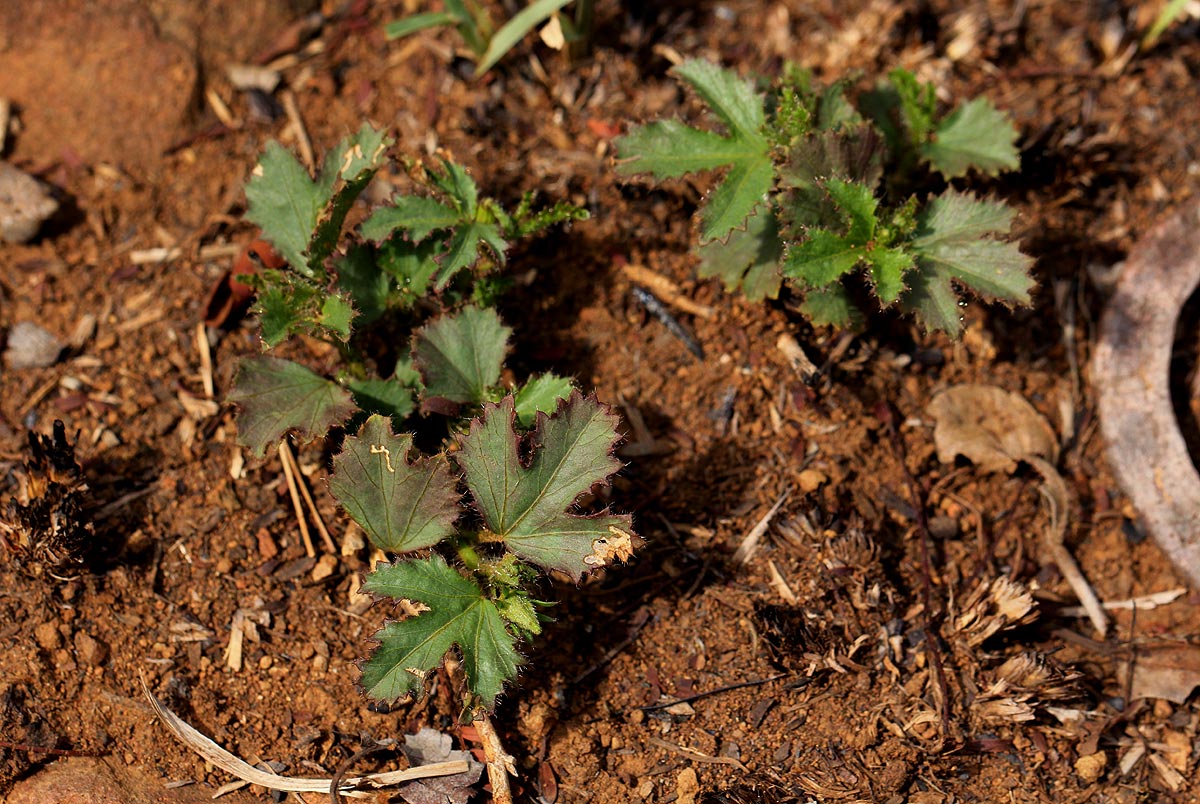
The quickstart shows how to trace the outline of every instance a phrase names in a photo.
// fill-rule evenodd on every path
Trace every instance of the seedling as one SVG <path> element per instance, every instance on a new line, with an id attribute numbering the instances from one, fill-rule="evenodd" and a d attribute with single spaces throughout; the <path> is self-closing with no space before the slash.
<path id="1" fill-rule="evenodd" d="M 447 160 L 427 175 L 429 195 L 401 196 L 368 216 L 354 233 L 342 233 L 351 204 L 385 162 L 388 140 L 367 125 L 333 149 L 315 180 L 281 146 L 270 144 L 247 187 L 248 214 L 290 266 L 246 279 L 256 284 L 264 345 L 269 348 L 300 332 L 335 344 L 344 360 L 332 379 L 290 360 L 264 356 L 244 360 L 230 398 L 240 405 L 239 440 L 258 455 L 288 432 L 311 440 L 338 426 L 350 432 L 333 463 L 330 491 L 378 548 L 397 557 L 366 577 L 363 590 L 382 598 L 411 601 L 422 613 L 387 624 L 376 636 L 379 644 L 363 667 L 362 683 L 369 696 L 386 701 L 422 692 L 425 677 L 457 647 L 469 690 L 467 708 L 490 707 L 521 665 L 518 643 L 540 634 L 542 619 L 533 591 L 540 571 L 555 571 L 577 581 L 590 571 L 630 557 L 637 541 L 627 515 L 576 510 L 583 495 L 604 484 L 621 467 L 613 452 L 618 437 L 616 417 L 594 397 L 582 395 L 568 379 L 545 373 L 509 389 L 500 380 L 511 333 L 494 311 L 473 302 L 514 239 L 584 213 L 566 204 L 535 212 L 528 195 L 513 213 L 483 197 L 464 169 Z M 386 378 L 372 372 L 373 358 L 360 347 L 368 327 L 395 327 L 397 318 L 410 324 L 409 348 Z M 407 427 L 418 404 L 424 412 L 445 414 L 448 436 L 433 454 L 421 453 Z M 454 307 L 412 330 L 423 308 Z"/>
<path id="2" fill-rule="evenodd" d="M 571 19 L 560 12 L 573 0 L 535 0 L 497 29 L 486 9 L 466 0 L 444 0 L 444 11 L 415 14 L 389 23 L 384 30 L 390 39 L 396 39 L 433 27 L 454 26 L 476 60 L 475 77 L 484 74 L 532 31 L 545 23 L 552 25 L 558 33 L 544 33 L 543 38 L 549 42 L 557 41 L 557 48 L 569 44 L 572 57 L 585 48 L 591 34 L 594 13 L 592 0 L 575 0 L 575 15 Z"/>
<path id="3" fill-rule="evenodd" d="M 987 100 L 973 99 L 941 117 L 932 85 L 922 85 L 906 70 L 894 70 L 883 85 L 852 100 L 846 82 L 819 87 L 806 72 L 791 69 L 764 95 L 732 72 L 703 61 L 687 61 L 672 72 L 695 91 L 726 130 L 722 133 L 693 128 L 677 121 L 660 121 L 636 127 L 618 140 L 619 170 L 626 174 L 648 173 L 661 180 L 726 167 L 726 174 L 699 211 L 699 275 L 720 277 L 730 290 L 741 289 L 752 301 L 776 297 L 784 280 L 804 297 L 801 309 L 816 323 L 846 325 L 857 317 L 851 278 L 863 277 L 878 307 L 895 306 L 914 315 L 927 327 L 957 334 L 961 328 L 956 284 L 1009 304 L 1029 304 L 1031 260 L 1001 238 L 1009 232 L 1014 212 L 1002 202 L 982 200 L 945 184 L 974 172 L 993 175 L 1019 166 L 1015 128 Z"/>

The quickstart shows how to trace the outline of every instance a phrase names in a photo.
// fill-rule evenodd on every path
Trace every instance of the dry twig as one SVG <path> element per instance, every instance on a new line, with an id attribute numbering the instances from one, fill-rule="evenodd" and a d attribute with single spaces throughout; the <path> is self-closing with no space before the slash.
<path id="1" fill-rule="evenodd" d="M 164 707 L 155 697 L 142 678 L 142 689 L 155 714 L 176 737 L 206 761 L 239 778 L 269 789 L 293 792 L 328 792 L 333 779 L 323 778 L 298 778 L 270 774 L 253 767 L 221 747 Z M 364 787 L 379 788 L 405 783 L 416 779 L 455 775 L 468 772 L 469 766 L 465 759 L 431 764 L 400 771 L 372 774 L 344 779 L 341 783 L 341 792 L 348 795 L 363 796 L 357 789 Z"/>

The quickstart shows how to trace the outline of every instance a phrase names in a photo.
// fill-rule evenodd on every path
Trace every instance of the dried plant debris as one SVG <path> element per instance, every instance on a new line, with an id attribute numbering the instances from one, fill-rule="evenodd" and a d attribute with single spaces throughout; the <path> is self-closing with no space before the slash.
<path id="1" fill-rule="evenodd" d="M 818 559 L 825 570 L 812 593 L 797 606 L 779 606 L 760 602 L 755 608 L 756 623 L 771 662 L 780 668 L 801 672 L 810 678 L 823 670 L 845 672 L 846 668 L 866 661 L 864 646 L 887 629 L 895 614 L 895 590 L 883 576 L 879 563 L 879 549 L 873 538 L 859 529 L 851 529 L 845 533 L 828 537 L 820 548 Z"/>
<path id="2" fill-rule="evenodd" d="M 937 422 L 934 434 L 939 460 L 951 464 L 957 455 L 965 456 L 985 472 L 998 471 L 1013 472 L 1017 462 L 1031 455 L 1055 460 L 1058 446 L 1055 433 L 1043 416 L 1020 395 L 995 386 L 975 384 L 964 384 L 948 388 L 939 393 L 929 405 L 928 412 Z"/>
<path id="3" fill-rule="evenodd" d="M 80 465 L 75 458 L 75 444 L 67 440 L 64 422 L 56 419 L 51 436 L 29 432 L 30 457 L 18 471 L 18 493 L 7 504 L 0 519 L 0 539 L 22 568 L 36 576 L 44 574 L 61 579 L 83 568 L 93 541 L 94 528 L 91 519 L 87 485 Z"/>
<path id="4" fill-rule="evenodd" d="M 970 647 L 978 647 L 999 631 L 1032 622 L 1037 616 L 1034 599 L 1028 589 L 1020 583 L 1004 577 L 997 577 L 989 583 L 982 583 L 973 588 L 963 601 L 960 612 L 954 622 L 957 633 L 962 636 Z"/>
<path id="5" fill-rule="evenodd" d="M 482 774 L 484 763 L 475 761 L 469 751 L 453 749 L 453 741 L 450 735 L 425 726 L 416 733 L 405 737 L 402 750 L 413 767 L 443 762 L 463 761 L 467 763 L 469 770 L 463 774 L 418 779 L 403 785 L 398 792 L 401 798 L 410 804 L 466 804 Z"/>
<path id="6" fill-rule="evenodd" d="M 1081 691 L 1077 683 L 1082 678 L 1081 674 L 1063 667 L 1045 655 L 1031 651 L 1014 654 L 996 668 L 983 674 L 989 681 L 972 703 L 972 713 L 984 722 L 993 724 L 1030 721 L 1036 717 L 1038 709 L 1051 703 L 1080 697 Z"/>

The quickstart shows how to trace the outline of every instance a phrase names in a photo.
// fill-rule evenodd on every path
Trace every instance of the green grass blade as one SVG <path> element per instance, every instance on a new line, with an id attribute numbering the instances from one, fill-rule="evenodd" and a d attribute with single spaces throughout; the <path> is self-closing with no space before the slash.
<path id="1" fill-rule="evenodd" d="M 393 40 L 405 37 L 425 29 L 447 25 L 458 25 L 462 21 L 452 13 L 444 12 L 435 12 L 413 15 L 388 23 L 385 27 L 385 33 L 388 39 Z"/>
<path id="2" fill-rule="evenodd" d="M 491 39 L 475 70 L 476 78 L 485 73 L 531 31 L 549 18 L 556 12 L 568 4 L 572 0 L 536 0 L 514 16 L 499 29 Z"/>

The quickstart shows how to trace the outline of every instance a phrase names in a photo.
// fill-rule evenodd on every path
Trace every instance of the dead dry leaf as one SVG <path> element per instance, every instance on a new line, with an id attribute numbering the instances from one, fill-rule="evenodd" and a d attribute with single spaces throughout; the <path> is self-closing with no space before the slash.
<path id="1" fill-rule="evenodd" d="M 1129 683 L 1131 700 L 1146 698 L 1164 699 L 1179 704 L 1185 703 L 1195 688 L 1200 685 L 1200 645 L 1182 644 L 1169 644 L 1140 649 L 1130 664 L 1125 665 L 1124 674 Z"/>
<path id="2" fill-rule="evenodd" d="M 1058 447 L 1054 430 L 1044 417 L 1022 396 L 995 386 L 976 384 L 963 384 L 948 388 L 936 395 L 926 410 L 936 420 L 934 438 L 939 460 L 945 463 L 952 463 L 957 455 L 963 455 L 985 472 L 1014 470 L 1018 461 L 1032 455 L 1055 461 Z"/>

